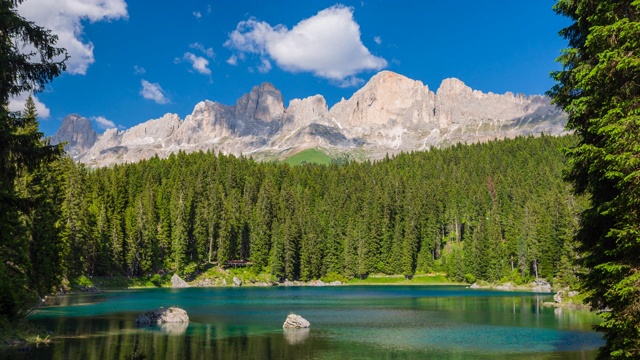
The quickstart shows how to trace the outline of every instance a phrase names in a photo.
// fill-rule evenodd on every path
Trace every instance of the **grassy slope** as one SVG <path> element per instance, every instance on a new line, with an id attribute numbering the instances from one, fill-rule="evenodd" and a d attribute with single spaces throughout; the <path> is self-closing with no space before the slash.
<path id="1" fill-rule="evenodd" d="M 306 149 L 287 158 L 282 162 L 292 165 L 299 165 L 304 162 L 309 163 L 321 164 L 325 165 L 331 163 L 332 158 L 327 155 L 322 151 L 318 149 Z"/>
<path id="2" fill-rule="evenodd" d="M 443 275 L 415 275 L 411 280 L 407 280 L 403 275 L 374 275 L 362 280 L 355 278 L 350 280 L 347 284 L 352 285 L 437 285 L 458 284 L 449 280 Z"/>

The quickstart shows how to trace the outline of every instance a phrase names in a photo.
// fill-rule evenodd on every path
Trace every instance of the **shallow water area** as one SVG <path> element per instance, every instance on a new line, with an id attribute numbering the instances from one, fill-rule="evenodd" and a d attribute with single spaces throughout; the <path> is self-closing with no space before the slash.
<path id="1" fill-rule="evenodd" d="M 592 359 L 603 342 L 601 336 L 590 328 L 599 321 L 597 316 L 585 311 L 569 311 L 542 307 L 542 301 L 552 301 L 552 294 L 468 289 L 463 286 L 340 286 L 342 287 L 206 288 L 127 290 L 65 296 L 54 299 L 47 307 L 37 310 L 30 319 L 54 333 L 55 339 L 50 345 L 34 349 L 28 353 L 6 352 L 0 358 L 45 359 L 119 359 L 133 353 L 134 345 L 150 359 L 226 358 L 241 359 L 298 359 L 302 358 L 333 359 L 349 358 L 362 359 Z M 178 306 L 186 310 L 191 320 L 189 324 L 176 324 L 139 328 L 133 323 L 138 314 L 160 307 Z M 282 329 L 282 324 L 290 312 L 298 313 L 311 322 L 311 329 L 287 331 Z"/>

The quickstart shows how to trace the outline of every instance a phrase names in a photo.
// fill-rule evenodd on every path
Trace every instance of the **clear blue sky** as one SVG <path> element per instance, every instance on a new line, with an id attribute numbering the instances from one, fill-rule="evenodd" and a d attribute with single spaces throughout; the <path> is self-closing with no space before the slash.
<path id="1" fill-rule="evenodd" d="M 501 0 L 395 1 L 387 0 L 343 1 L 223 1 L 167 0 L 145 1 L 117 0 L 87 0 L 88 5 L 80 7 L 72 0 L 27 0 L 20 9 L 21 14 L 59 33 L 62 45 L 68 47 L 72 56 L 68 72 L 53 81 L 46 91 L 36 95 L 50 116 L 41 118 L 41 126 L 46 135 L 54 134 L 64 116 L 74 112 L 92 119 L 98 132 L 111 125 L 126 128 L 169 112 L 185 118 L 197 102 L 207 99 L 233 105 L 237 98 L 262 82 L 271 82 L 282 92 L 286 106 L 291 99 L 323 94 L 330 107 L 343 97 L 348 98 L 377 71 L 387 69 L 423 82 L 435 91 L 443 79 L 455 76 L 471 87 L 485 92 L 542 94 L 554 84 L 548 74 L 559 67 L 554 61 L 566 44 L 557 32 L 569 22 L 552 11 L 553 0 Z"/>

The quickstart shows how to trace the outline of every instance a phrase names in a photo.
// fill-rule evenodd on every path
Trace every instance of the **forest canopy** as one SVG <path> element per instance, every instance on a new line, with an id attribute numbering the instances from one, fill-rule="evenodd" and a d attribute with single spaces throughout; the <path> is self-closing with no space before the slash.
<path id="1" fill-rule="evenodd" d="M 561 177 L 566 162 L 561 149 L 572 144 L 575 138 L 542 136 L 451 147 L 401 155 L 375 162 L 292 166 L 280 163 L 258 163 L 250 159 L 211 153 L 175 154 L 166 159 L 153 158 L 133 164 L 118 165 L 110 168 L 88 169 L 69 161 L 65 164 L 67 184 L 62 208 L 67 226 L 65 233 L 69 247 L 67 262 L 70 276 L 144 275 L 167 271 L 187 274 L 212 263 L 223 265 L 230 260 L 250 260 L 255 271 L 266 271 L 282 279 L 312 280 L 333 272 L 348 277 L 364 277 L 372 273 L 401 274 L 410 277 L 417 273 L 446 272 L 451 279 L 462 281 L 466 274 L 489 281 L 510 280 L 520 282 L 538 277 L 572 282 L 576 271 L 571 261 L 577 257 L 572 241 L 582 200 L 576 198 Z"/>

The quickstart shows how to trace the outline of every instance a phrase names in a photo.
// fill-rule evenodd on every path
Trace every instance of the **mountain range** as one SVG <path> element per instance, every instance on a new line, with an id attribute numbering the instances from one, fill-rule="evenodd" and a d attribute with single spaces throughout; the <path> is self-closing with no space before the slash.
<path id="1" fill-rule="evenodd" d="M 382 71 L 374 76 L 348 100 L 343 99 L 329 108 L 323 96 L 316 95 L 302 99 L 292 99 L 285 108 L 281 92 L 269 83 L 263 83 L 238 99 L 235 105 L 225 105 L 207 100 L 196 104 L 192 113 L 183 119 L 176 114 L 166 114 L 160 118 L 146 121 L 125 130 L 110 129 L 99 135 L 92 127 L 90 120 L 74 113 L 63 119 L 61 126 L 51 139 L 53 143 L 67 142 L 65 149 L 77 161 L 97 167 L 126 162 L 134 162 L 157 155 L 162 158 L 179 151 L 192 152 L 202 150 L 249 156 L 259 160 L 281 159 L 307 148 L 318 148 L 334 157 L 343 156 L 357 160 L 382 158 L 386 155 L 452 145 L 458 143 L 471 143 L 518 136 L 546 134 L 558 135 L 565 134 L 566 114 L 550 102 L 549 97 L 538 95 L 527 96 L 513 93 L 495 94 L 473 90 L 457 78 L 444 79 L 435 93 L 423 83 L 389 71 Z"/>

